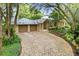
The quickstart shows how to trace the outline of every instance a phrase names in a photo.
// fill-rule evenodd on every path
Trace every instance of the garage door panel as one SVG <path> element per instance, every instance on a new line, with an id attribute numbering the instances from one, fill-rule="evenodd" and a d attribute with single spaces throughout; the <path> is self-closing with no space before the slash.
<path id="1" fill-rule="evenodd" d="M 28 27 L 25 25 L 19 25 L 19 32 L 27 32 L 28 31 Z"/>
<path id="2" fill-rule="evenodd" d="M 37 31 L 37 25 L 31 25 L 30 27 L 30 31 Z"/>

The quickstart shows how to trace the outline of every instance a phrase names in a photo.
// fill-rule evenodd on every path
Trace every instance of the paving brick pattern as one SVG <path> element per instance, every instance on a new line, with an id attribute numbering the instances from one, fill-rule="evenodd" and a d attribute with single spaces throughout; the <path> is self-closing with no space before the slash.
<path id="1" fill-rule="evenodd" d="M 47 32 L 31 32 L 27 33 L 20 33 L 18 34 L 20 37 L 22 41 L 21 42 L 22 47 L 21 56 L 70 56 L 74 55 L 71 47 L 65 40 L 61 38 Z"/>

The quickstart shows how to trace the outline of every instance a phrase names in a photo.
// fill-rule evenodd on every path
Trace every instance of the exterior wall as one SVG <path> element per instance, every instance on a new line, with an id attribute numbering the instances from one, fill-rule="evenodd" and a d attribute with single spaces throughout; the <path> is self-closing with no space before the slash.
<path id="1" fill-rule="evenodd" d="M 48 21 L 45 21 L 43 24 L 44 29 L 48 29 Z"/>
<path id="2" fill-rule="evenodd" d="M 28 32 L 30 32 L 30 25 L 28 25 Z"/>
<path id="3" fill-rule="evenodd" d="M 42 29 L 41 28 L 41 24 L 38 24 L 37 27 L 37 31 L 41 31 Z"/>
<path id="4" fill-rule="evenodd" d="M 41 27 L 42 31 L 44 28 L 44 24 L 42 22 Z"/>
<path id="5" fill-rule="evenodd" d="M 37 31 L 40 31 L 40 24 L 38 24 L 37 27 Z"/>

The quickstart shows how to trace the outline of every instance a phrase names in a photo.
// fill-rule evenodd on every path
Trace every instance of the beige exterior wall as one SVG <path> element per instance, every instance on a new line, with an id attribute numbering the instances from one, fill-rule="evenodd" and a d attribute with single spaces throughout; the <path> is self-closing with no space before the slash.
<path id="1" fill-rule="evenodd" d="M 43 31 L 44 27 L 44 24 L 41 24 L 41 28 Z"/>
<path id="2" fill-rule="evenodd" d="M 30 32 L 30 25 L 28 25 L 28 32 Z"/>
<path id="3" fill-rule="evenodd" d="M 48 21 L 45 21 L 43 24 L 44 29 L 48 29 Z"/>
<path id="4" fill-rule="evenodd" d="M 44 30 L 44 24 L 38 24 L 37 27 L 37 31 L 41 31 Z"/>
<path id="5" fill-rule="evenodd" d="M 38 24 L 37 27 L 37 31 L 40 31 L 40 24 Z"/>
<path id="6" fill-rule="evenodd" d="M 42 28 L 40 23 L 39 26 L 39 31 L 42 31 Z"/>

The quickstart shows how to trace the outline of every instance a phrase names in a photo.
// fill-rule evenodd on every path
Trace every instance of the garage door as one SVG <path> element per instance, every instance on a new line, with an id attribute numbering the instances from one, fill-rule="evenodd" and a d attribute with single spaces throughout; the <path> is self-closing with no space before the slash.
<path id="1" fill-rule="evenodd" d="M 19 25 L 19 32 L 27 32 L 28 30 L 28 26 L 26 25 Z"/>
<path id="2" fill-rule="evenodd" d="M 37 31 L 37 25 L 30 25 L 30 31 Z"/>

